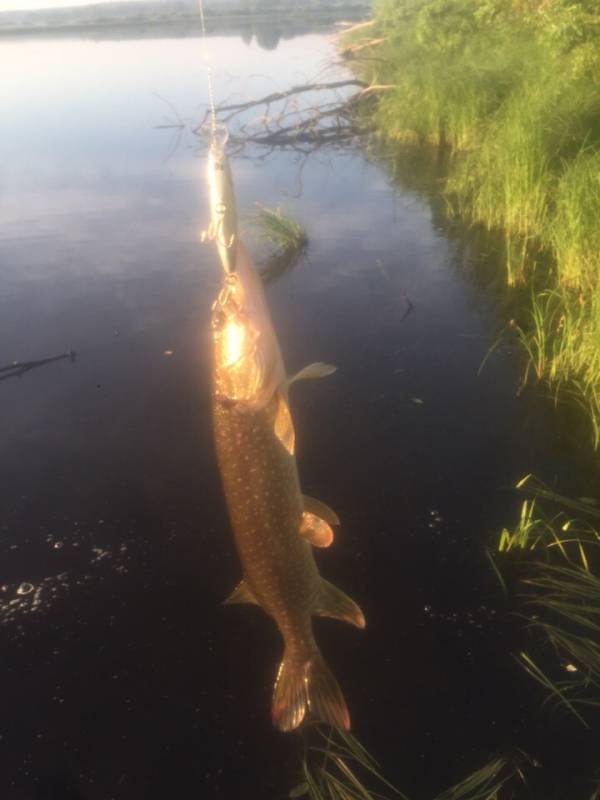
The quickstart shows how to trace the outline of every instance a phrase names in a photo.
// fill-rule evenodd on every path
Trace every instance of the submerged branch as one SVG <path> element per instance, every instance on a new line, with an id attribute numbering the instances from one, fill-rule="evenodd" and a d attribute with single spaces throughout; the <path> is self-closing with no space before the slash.
<path id="1" fill-rule="evenodd" d="M 9 364 L 0 367 L 0 382 L 14 377 L 19 377 L 31 370 L 59 360 L 69 359 L 74 362 L 77 354 L 73 351 L 68 351 L 66 353 L 47 358 L 23 362 L 19 361 L 14 361 Z"/>

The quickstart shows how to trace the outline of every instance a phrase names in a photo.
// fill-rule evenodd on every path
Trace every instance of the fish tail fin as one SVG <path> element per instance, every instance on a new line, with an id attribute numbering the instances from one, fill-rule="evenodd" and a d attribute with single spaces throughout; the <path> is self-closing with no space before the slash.
<path id="1" fill-rule="evenodd" d="M 292 658 L 287 648 L 280 666 L 276 680 L 273 698 L 272 715 L 273 724 L 282 731 L 290 731 L 296 728 L 302 723 L 307 711 L 315 718 L 336 728 L 350 730 L 350 716 L 341 689 L 318 649 L 312 652 L 308 659 L 302 660 Z"/>
<path id="2" fill-rule="evenodd" d="M 342 692 L 337 682 L 318 649 L 309 662 L 307 680 L 309 707 L 313 715 L 320 720 L 336 728 L 346 730 L 350 730 L 350 716 Z"/>

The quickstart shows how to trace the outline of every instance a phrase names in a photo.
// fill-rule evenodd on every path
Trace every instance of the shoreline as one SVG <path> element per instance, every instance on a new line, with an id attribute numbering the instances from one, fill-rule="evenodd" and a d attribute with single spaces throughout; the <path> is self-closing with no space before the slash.
<path id="1" fill-rule="evenodd" d="M 69 35 L 102 34 L 108 31 L 125 32 L 134 30 L 152 32 L 162 31 L 180 35 L 201 34 L 201 25 L 198 15 L 192 14 L 175 18 L 155 19 L 135 19 L 99 21 L 92 24 L 86 23 L 59 25 L 0 27 L 0 39 Z M 244 11 L 218 14 L 207 12 L 205 16 L 209 35 L 239 27 L 246 28 L 255 23 L 272 23 L 312 21 L 326 23 L 346 20 L 355 22 L 371 12 L 370 6 L 366 4 L 356 4 L 342 9 L 336 6 L 324 7 L 318 9 L 270 8 L 251 13 Z"/>
<path id="2" fill-rule="evenodd" d="M 540 10 L 510 15 L 499 0 L 491 0 L 489 16 L 477 16 L 469 3 L 459 4 L 443 25 L 438 18 L 436 0 L 427 0 L 417 9 L 403 9 L 399 0 L 393 0 L 375 16 L 372 26 L 349 31 L 343 45 L 353 69 L 370 84 L 386 85 L 391 90 L 382 95 L 372 117 L 382 139 L 411 147 L 423 146 L 448 155 L 449 172 L 439 189 L 453 216 L 472 226 L 497 234 L 501 239 L 505 286 L 516 295 L 525 290 L 529 297 L 528 309 L 507 319 L 501 335 L 518 346 L 526 357 L 519 393 L 529 383 L 549 392 L 555 403 L 569 402 L 587 419 L 590 448 L 600 452 L 600 195 L 597 188 L 600 171 L 600 120 L 596 83 L 600 68 L 599 29 L 590 24 L 583 5 L 577 3 L 582 33 L 571 27 L 558 40 L 555 33 L 562 14 L 561 4 L 540 5 Z"/>

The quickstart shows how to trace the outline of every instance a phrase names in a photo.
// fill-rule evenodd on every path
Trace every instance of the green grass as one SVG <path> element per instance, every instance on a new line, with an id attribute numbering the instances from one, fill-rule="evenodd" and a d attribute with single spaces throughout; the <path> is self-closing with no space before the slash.
<path id="1" fill-rule="evenodd" d="M 538 291 L 532 285 L 528 306 L 517 317 L 510 320 L 484 359 L 483 366 L 497 346 L 507 336 L 514 337 L 526 357 L 519 392 L 532 380 L 547 387 L 555 402 L 566 401 L 579 407 L 588 420 L 590 441 L 595 450 L 600 446 L 600 285 L 597 290 L 575 291 L 560 285 L 556 288 Z"/>
<path id="2" fill-rule="evenodd" d="M 514 797 L 514 783 L 524 783 L 523 765 L 531 759 L 520 751 L 514 756 L 497 756 L 463 780 L 438 795 L 434 800 L 500 800 L 506 798 Z"/>
<path id="3" fill-rule="evenodd" d="M 385 779 L 376 761 L 352 734 L 314 724 L 302 730 L 303 750 L 300 781 L 288 794 L 288 798 L 306 798 L 310 800 L 392 800 L 396 798 L 408 800 L 406 796 Z M 525 783 L 524 768 L 534 761 L 522 751 L 518 750 L 509 755 L 498 755 L 457 783 L 437 795 L 433 800 L 509 800 L 514 797 L 514 788 Z"/>
<path id="4" fill-rule="evenodd" d="M 532 380 L 548 385 L 551 394 L 581 407 L 589 418 L 592 446 L 600 448 L 600 6 L 592 0 L 379 0 L 375 7 L 375 25 L 353 34 L 353 41 L 386 40 L 357 53 L 356 68 L 368 81 L 397 87 L 381 94 L 374 116 L 379 133 L 387 140 L 442 149 L 450 154 L 448 174 L 442 190 L 454 215 L 504 237 L 504 261 L 508 286 L 531 285 L 529 309 L 514 321 L 513 330 L 527 357 L 523 383 Z"/>
<path id="5" fill-rule="evenodd" d="M 546 556 L 546 560 L 556 552 L 569 564 L 581 564 L 585 569 L 589 569 L 588 548 L 600 545 L 600 535 L 590 520 L 571 517 L 564 509 L 575 510 L 589 517 L 596 518 L 600 517 L 600 510 L 593 503 L 567 498 L 554 492 L 541 481 L 531 475 L 527 475 L 516 484 L 517 489 L 526 492 L 531 496 L 523 501 L 517 522 L 512 529 L 504 528 L 501 532 L 498 543 L 498 551 L 506 553 L 513 551 L 535 551 L 537 557 L 542 553 Z M 558 505 L 561 509 L 551 514 L 542 506 L 543 502 Z"/>
<path id="6" fill-rule="evenodd" d="M 259 269 L 264 282 L 268 284 L 295 267 L 304 254 L 308 245 L 308 239 L 305 229 L 291 217 L 283 212 L 280 208 L 273 209 L 257 204 L 259 210 L 257 214 L 250 217 L 249 221 L 260 239 L 267 243 L 272 251 Z"/>
<path id="7" fill-rule="evenodd" d="M 520 655 L 528 672 L 546 687 L 552 696 L 562 704 L 588 728 L 588 723 L 578 709 L 583 706 L 600 707 L 600 579 L 585 566 L 546 564 L 535 563 L 531 576 L 522 581 L 528 592 L 524 595 L 529 629 L 544 638 L 554 657 L 553 673 L 560 676 L 552 680 L 524 652 Z"/>
<path id="8" fill-rule="evenodd" d="M 384 800 L 394 798 L 408 799 L 404 795 L 384 778 L 376 761 L 352 734 L 336 729 L 325 729 L 320 725 L 316 724 L 301 731 L 304 746 L 301 764 L 302 779 L 289 793 L 289 798 L 308 798 L 308 800 Z M 368 787 L 373 783 L 377 786 L 377 790 Z M 386 790 L 385 798 L 378 790 Z"/>
<path id="9" fill-rule="evenodd" d="M 595 498 L 568 498 L 555 492 L 534 476 L 527 475 L 517 483 L 516 488 L 530 495 L 522 504 L 519 517 L 513 529 L 503 529 L 498 540 L 498 553 L 531 553 L 534 560 L 525 560 L 522 565 L 525 571 L 520 583 L 521 590 L 518 596 L 521 615 L 531 636 L 535 654 L 524 650 L 515 655 L 515 659 L 526 672 L 547 691 L 547 701 L 553 700 L 573 714 L 584 726 L 589 727 L 582 710 L 600 706 L 600 578 L 595 571 L 599 556 L 600 534 L 597 528 L 600 509 Z M 493 560 L 495 570 L 501 572 L 497 563 Z M 550 505 L 554 507 L 553 514 L 546 509 Z"/>
<path id="10" fill-rule="evenodd" d="M 252 219 L 257 228 L 261 237 L 267 240 L 278 249 L 297 249 L 306 245 L 308 236 L 302 226 L 279 208 L 273 209 L 257 204 L 259 211 Z"/>

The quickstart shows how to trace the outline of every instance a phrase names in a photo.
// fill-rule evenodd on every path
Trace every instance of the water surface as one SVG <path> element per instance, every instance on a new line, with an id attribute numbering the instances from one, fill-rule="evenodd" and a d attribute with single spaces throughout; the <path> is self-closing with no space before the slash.
<path id="1" fill-rule="evenodd" d="M 196 138 L 157 126 L 178 118 L 196 121 L 204 112 L 207 78 L 200 39 L 103 40 L 45 38 L 2 41 L 4 118 L 0 175 L 0 366 L 77 352 L 14 377 L 0 372 L 0 486 L 0 634 L 3 640 L 0 754 L 3 798 L 77 798 L 129 800 L 172 797 L 283 798 L 294 784 L 298 741 L 272 731 L 268 706 L 281 645 L 272 623 L 256 609 L 219 606 L 240 577 L 215 464 L 209 414 L 209 312 L 221 277 L 214 249 L 199 244 L 208 216 L 203 157 Z M 519 364 L 504 350 L 478 378 L 477 369 L 498 331 L 495 300 L 470 278 L 469 267 L 418 186 L 419 165 L 404 157 L 404 182 L 394 184 L 389 163 L 355 151 L 318 153 L 302 164 L 295 153 L 246 153 L 232 160 L 239 207 L 250 215 L 256 202 L 284 207 L 306 226 L 310 242 L 306 259 L 267 291 L 289 372 L 317 359 L 337 364 L 339 372 L 327 381 L 295 387 L 292 401 L 298 436 L 298 462 L 304 490 L 335 507 L 343 523 L 334 548 L 318 557 L 322 572 L 360 602 L 369 620 L 365 633 L 318 620 L 317 637 L 347 696 L 358 736 L 371 748 L 392 780 L 424 797 L 438 791 L 502 747 L 528 744 L 542 754 L 576 747 L 568 725 L 555 730 L 551 746 L 530 715 L 538 700 L 509 656 L 515 636 L 494 577 L 487 568 L 481 545 L 514 516 L 517 500 L 505 489 L 530 470 L 565 487 L 572 469 L 551 416 L 532 400 L 515 398 Z M 207 44 L 218 99 L 235 101 L 338 73 L 330 68 L 334 50 L 330 35 L 321 32 L 286 38 L 267 50 L 256 37 L 213 36 Z M 251 249 L 260 251 L 246 222 Z"/>

